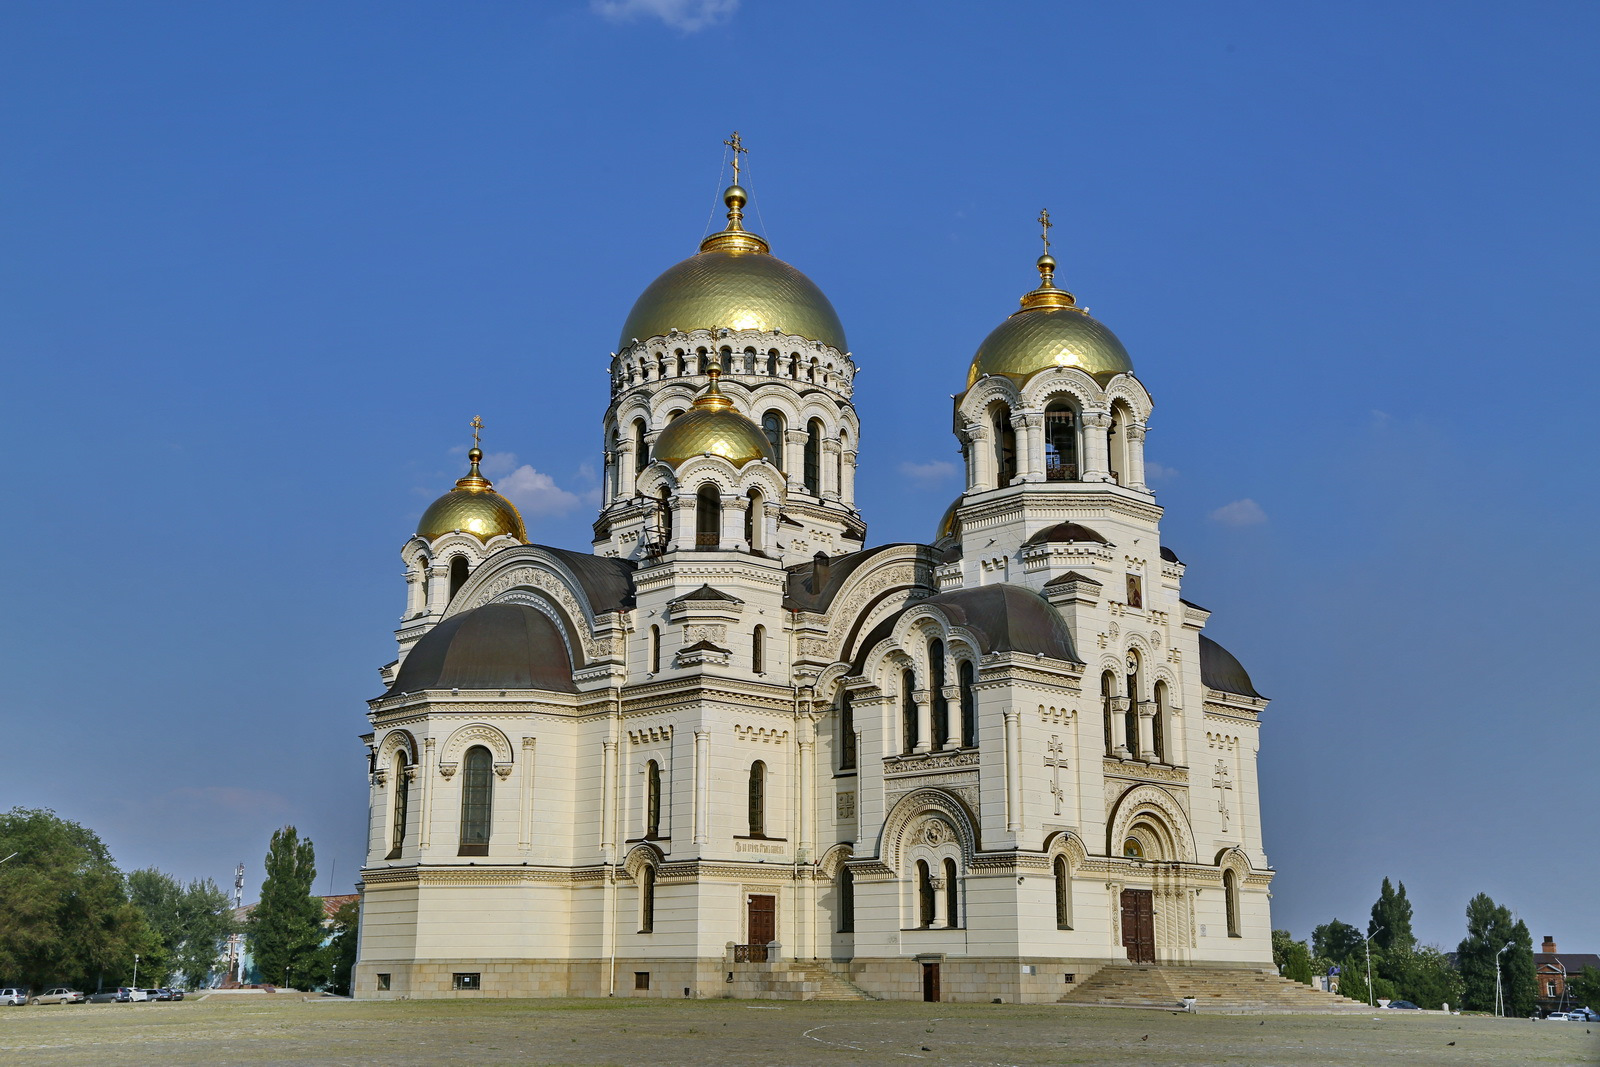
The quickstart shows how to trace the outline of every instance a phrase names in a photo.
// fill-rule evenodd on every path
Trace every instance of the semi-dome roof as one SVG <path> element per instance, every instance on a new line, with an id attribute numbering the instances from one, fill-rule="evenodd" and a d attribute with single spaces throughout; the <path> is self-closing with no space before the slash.
<path id="1" fill-rule="evenodd" d="M 1053 286 L 1054 259 L 1047 255 L 1039 258 L 1042 286 L 1022 296 L 1022 308 L 994 329 L 982 343 L 972 361 L 967 384 L 969 388 L 985 375 L 1004 375 L 1020 382 L 1041 371 L 1055 367 L 1077 367 L 1104 384 L 1119 373 L 1133 373 L 1133 361 L 1118 338 L 1105 326 L 1077 305 L 1072 294 Z"/>
<path id="2" fill-rule="evenodd" d="M 1062 617 L 1049 602 L 1031 589 L 1011 583 L 996 583 L 941 594 L 917 601 L 879 623 L 855 649 L 855 670 L 861 670 L 871 649 L 892 632 L 900 617 L 909 610 L 936 606 L 951 624 L 969 628 L 978 638 L 981 653 L 1012 652 L 1041 655 L 1069 662 L 1079 662 L 1070 631 Z"/>
<path id="3" fill-rule="evenodd" d="M 723 194 L 729 208 L 727 228 L 704 239 L 699 253 L 667 269 L 639 296 L 622 328 L 618 351 L 638 340 L 667 334 L 673 328 L 686 332 L 698 329 L 725 328 L 735 330 L 755 329 L 803 336 L 844 352 L 848 350 L 843 327 L 830 301 L 808 277 L 787 263 L 770 255 L 766 240 L 741 228 L 741 209 L 746 200 L 745 191 L 735 184 Z"/>
<path id="4" fill-rule="evenodd" d="M 693 457 L 708 454 L 721 456 L 738 468 L 756 460 L 764 459 L 776 465 L 776 459 L 770 443 L 761 428 L 737 410 L 719 388 L 720 367 L 713 364 L 708 371 L 710 382 L 688 411 L 671 421 L 659 436 L 652 452 L 652 458 L 674 467 Z"/>
<path id="5" fill-rule="evenodd" d="M 423 636 L 406 657 L 387 695 L 437 689 L 512 689 L 575 692 L 571 655 L 555 623 L 538 609 L 522 604 L 489 604 L 445 619 Z"/>
<path id="6" fill-rule="evenodd" d="M 500 535 L 510 535 L 523 544 L 528 541 L 522 517 L 513 503 L 493 490 L 492 483 L 480 474 L 481 449 L 473 448 L 468 454 L 470 469 L 466 476 L 458 480 L 454 488 L 433 502 L 420 519 L 417 530 L 418 536 L 431 540 L 457 530 L 473 534 L 485 542 Z"/>

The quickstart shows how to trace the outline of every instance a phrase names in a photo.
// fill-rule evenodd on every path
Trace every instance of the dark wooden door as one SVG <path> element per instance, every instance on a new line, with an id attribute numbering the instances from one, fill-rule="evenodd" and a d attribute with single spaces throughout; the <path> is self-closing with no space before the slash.
<path id="1" fill-rule="evenodd" d="M 1155 963 L 1155 944 L 1153 928 L 1153 892 L 1149 890 L 1126 889 L 1121 894 L 1121 920 L 1123 944 L 1130 960 L 1135 963 Z"/>
<path id="2" fill-rule="evenodd" d="M 776 939 L 775 908 L 775 897 L 770 895 L 750 895 L 748 899 L 748 935 L 750 944 L 764 946 Z"/>
<path id="3" fill-rule="evenodd" d="M 940 963 L 923 963 L 923 1001 L 928 1002 L 940 1002 Z"/>

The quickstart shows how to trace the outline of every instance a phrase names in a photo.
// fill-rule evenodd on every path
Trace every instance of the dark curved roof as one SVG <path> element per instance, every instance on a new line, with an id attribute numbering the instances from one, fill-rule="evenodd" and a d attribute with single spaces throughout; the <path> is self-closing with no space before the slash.
<path id="1" fill-rule="evenodd" d="M 556 624 L 540 611 L 523 604 L 490 604 L 445 619 L 421 638 L 408 654 L 386 696 L 435 689 L 529 689 L 562 692 L 577 692 L 572 677 L 573 665 Z"/>
<path id="2" fill-rule="evenodd" d="M 1167 546 L 1162 545 L 1159 550 L 1161 559 L 1169 562 L 1178 563 L 1182 562 L 1173 550 Z"/>
<path id="3" fill-rule="evenodd" d="M 1199 639 L 1202 682 L 1207 688 L 1224 692 L 1264 699 L 1254 688 L 1248 673 L 1238 659 L 1221 645 L 1202 634 Z"/>
<path id="4" fill-rule="evenodd" d="M 814 564 L 810 561 L 788 566 L 784 605 L 786 609 L 795 611 L 826 612 L 848 577 L 863 564 L 876 555 L 894 548 L 903 547 L 906 543 L 893 543 L 832 557 L 827 560 L 827 574 L 820 588 L 813 589 Z"/>
<path id="5" fill-rule="evenodd" d="M 637 565 L 632 561 L 545 546 L 535 546 L 556 557 L 572 571 L 589 601 L 590 608 L 596 615 L 634 606 L 634 592 L 633 573 Z"/>
<path id="6" fill-rule="evenodd" d="M 889 633 L 904 611 L 915 607 L 934 606 L 953 624 L 967 628 L 977 635 L 982 653 L 1013 652 L 1039 654 L 1071 662 L 1079 662 L 1068 627 L 1058 612 L 1038 594 L 1020 585 L 999 583 L 942 594 L 917 601 L 879 624 L 857 649 L 855 670 L 862 670 L 866 653 Z"/>
<path id="7" fill-rule="evenodd" d="M 1089 542 L 1109 544 L 1106 538 L 1089 528 L 1073 522 L 1063 522 L 1035 533 L 1025 541 L 1024 547 L 1053 542 Z"/>

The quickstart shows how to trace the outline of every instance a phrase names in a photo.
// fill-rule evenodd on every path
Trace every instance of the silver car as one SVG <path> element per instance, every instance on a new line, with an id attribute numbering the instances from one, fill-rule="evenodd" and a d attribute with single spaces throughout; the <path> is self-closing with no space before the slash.
<path id="1" fill-rule="evenodd" d="M 81 1003 L 85 1002 L 85 995 L 81 992 L 62 986 L 53 988 L 32 997 L 30 1003 L 34 1005 L 49 1004 L 62 1004 Z"/>
<path id="2" fill-rule="evenodd" d="M 14 988 L 0 988 L 0 1005 L 11 1006 L 26 1005 L 28 999 L 25 989 Z"/>

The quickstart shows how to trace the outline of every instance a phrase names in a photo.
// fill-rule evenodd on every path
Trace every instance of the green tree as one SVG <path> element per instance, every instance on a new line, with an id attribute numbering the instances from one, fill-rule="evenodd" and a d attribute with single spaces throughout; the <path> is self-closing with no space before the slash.
<path id="1" fill-rule="evenodd" d="M 360 900 L 350 900 L 341 905 L 332 918 L 333 938 L 325 948 L 329 990 L 342 996 L 350 996 L 352 970 L 356 961 L 359 925 Z"/>
<path id="2" fill-rule="evenodd" d="M 273 834 L 265 860 L 265 875 L 260 899 L 247 925 L 254 965 L 266 983 L 304 989 L 316 988 L 324 983 L 326 959 L 322 951 L 324 910 L 321 899 L 310 894 L 316 871 L 313 844 L 309 839 L 301 840 L 294 826 L 286 826 Z"/>
<path id="3" fill-rule="evenodd" d="M 1312 983 L 1313 967 L 1311 953 L 1305 942 L 1294 940 L 1290 931 L 1284 930 L 1272 930 L 1272 939 L 1274 959 L 1280 974 L 1292 980 L 1308 984 Z"/>
<path id="4" fill-rule="evenodd" d="M 1396 999 L 1398 994 L 1394 983 L 1382 977 L 1383 959 L 1382 951 L 1374 941 L 1371 948 L 1371 971 L 1372 979 L 1370 992 L 1367 983 L 1367 968 L 1366 947 L 1364 943 L 1351 954 L 1343 963 L 1337 992 L 1342 996 L 1365 1003 L 1375 1004 L 1380 999 Z"/>
<path id="5" fill-rule="evenodd" d="M 1386 876 L 1382 882 L 1379 899 L 1373 905 L 1367 931 L 1375 947 L 1380 947 L 1390 960 L 1407 956 L 1415 949 L 1416 941 L 1412 928 L 1412 907 L 1407 897 L 1403 882 L 1395 889 Z M 1392 979 L 1395 975 L 1385 974 Z"/>
<path id="6" fill-rule="evenodd" d="M 1403 954 L 1398 948 L 1392 951 L 1401 957 L 1385 954 L 1389 972 L 1397 976 L 1394 980 L 1400 996 L 1413 1002 L 1426 1009 L 1435 1010 L 1446 1004 L 1459 1008 L 1462 1003 L 1462 979 L 1444 952 L 1436 946 L 1421 946 Z"/>
<path id="7" fill-rule="evenodd" d="M 156 868 L 132 871 L 128 877 L 131 898 L 160 939 L 162 950 L 159 961 L 162 977 L 180 976 L 190 986 L 202 985 L 216 965 L 224 940 L 233 930 L 231 901 L 210 879 L 192 881 L 186 886 Z M 141 960 L 141 976 L 146 972 Z M 152 981 L 158 980 L 152 970 Z"/>
<path id="8" fill-rule="evenodd" d="M 1506 1015 L 1527 1016 L 1534 1011 L 1537 992 L 1531 935 L 1525 923 L 1512 918 L 1509 909 L 1495 904 L 1489 896 L 1480 893 L 1471 900 L 1466 908 L 1467 934 L 1457 948 L 1457 966 L 1463 982 L 1462 1005 L 1468 1010 L 1493 1011 L 1497 968 L 1501 979 Z"/>
<path id="9" fill-rule="evenodd" d="M 1584 968 L 1580 974 L 1569 977 L 1566 987 L 1574 1006 L 1594 1008 L 1600 1004 L 1600 969 L 1590 966 Z"/>
<path id="10" fill-rule="evenodd" d="M 130 979 L 134 954 L 153 954 L 159 942 L 129 900 L 126 885 L 103 843 L 93 832 L 48 810 L 16 808 L 0 816 L 0 856 L 16 855 L 0 868 L 0 976 L 34 989 L 64 983 L 89 990 Z"/>
<path id="11" fill-rule="evenodd" d="M 1352 954 L 1363 947 L 1364 937 L 1358 929 L 1335 918 L 1329 923 L 1320 925 L 1313 930 L 1312 945 L 1314 954 L 1342 965 Z"/>

